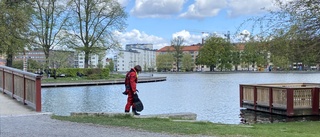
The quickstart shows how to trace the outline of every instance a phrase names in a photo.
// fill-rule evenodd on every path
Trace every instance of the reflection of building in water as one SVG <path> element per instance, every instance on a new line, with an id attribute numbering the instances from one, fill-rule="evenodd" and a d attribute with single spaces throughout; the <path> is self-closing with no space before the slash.
<path id="1" fill-rule="evenodd" d="M 265 123 L 273 123 L 286 122 L 303 121 L 320 121 L 320 116 L 308 116 L 294 117 L 290 117 L 279 115 L 272 114 L 263 112 L 258 112 L 250 110 L 245 109 L 241 109 L 240 112 L 241 123 L 244 124 L 248 124 Z"/>

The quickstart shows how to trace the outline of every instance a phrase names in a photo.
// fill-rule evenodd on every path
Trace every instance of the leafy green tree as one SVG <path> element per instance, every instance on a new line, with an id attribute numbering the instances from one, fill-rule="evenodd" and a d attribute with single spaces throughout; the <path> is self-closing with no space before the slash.
<path id="1" fill-rule="evenodd" d="M 221 49 L 220 53 L 219 62 L 218 66 L 217 67 L 221 70 L 219 71 L 225 70 L 229 70 L 229 72 L 232 68 L 232 48 L 230 44 L 226 43 L 225 43 Z"/>
<path id="2" fill-rule="evenodd" d="M 114 70 L 114 61 L 112 60 L 111 59 L 108 66 L 107 64 L 107 66 L 112 73 Z"/>
<path id="3" fill-rule="evenodd" d="M 183 47 L 184 39 L 181 37 L 178 37 L 174 38 L 171 42 L 171 44 L 174 49 L 175 50 L 170 52 L 172 52 L 175 59 L 176 69 L 177 67 L 177 72 L 181 71 L 180 70 L 180 65 L 181 59 L 183 55 L 183 49 L 182 51 Z"/>
<path id="4" fill-rule="evenodd" d="M 56 50 L 51 50 L 50 52 L 51 56 L 49 58 L 49 60 L 48 58 L 50 64 L 47 64 L 50 66 L 54 68 L 73 68 L 74 66 L 74 62 L 72 62 L 74 57 L 74 53 L 70 51 Z M 47 68 L 47 65 L 46 66 Z"/>
<path id="5" fill-rule="evenodd" d="M 165 54 L 161 54 L 157 56 L 156 61 L 157 70 L 160 71 L 169 71 L 173 68 L 172 67 L 174 60 L 175 60 L 173 55 L 169 53 Z"/>
<path id="6" fill-rule="evenodd" d="M 185 53 L 184 55 L 183 53 L 182 62 L 182 68 L 186 71 L 193 71 L 194 66 L 194 62 L 192 58 L 191 54 Z"/>
<path id="7" fill-rule="evenodd" d="M 0 46 L 1 50 L 0 51 L 1 53 L 6 55 L 7 59 L 7 66 L 11 67 L 13 62 L 14 55 L 18 52 L 23 52 L 27 42 L 29 42 L 27 38 L 29 31 L 29 30 L 28 26 L 31 20 L 30 16 L 32 11 L 31 6 L 30 4 L 24 1 L 6 1 L 2 0 L 1 2 L 0 0 Z"/>
<path id="8" fill-rule="evenodd" d="M 241 52 L 237 49 L 235 48 L 237 47 L 232 47 L 231 52 L 231 60 L 234 67 L 235 65 L 235 71 L 238 71 L 238 67 L 241 63 Z"/>
<path id="9" fill-rule="evenodd" d="M 85 56 L 85 63 L 84 67 L 88 69 L 88 63 L 90 55 L 106 51 L 112 49 L 119 49 L 122 47 L 119 43 L 114 37 L 115 33 L 111 33 L 116 30 L 122 31 L 126 26 L 125 21 L 127 14 L 124 9 L 117 1 L 113 0 L 70 0 L 69 4 L 72 12 L 75 16 L 70 17 L 68 21 L 69 25 L 68 25 L 65 37 L 68 39 L 65 41 L 68 46 L 73 49 L 84 52 Z"/>
<path id="10" fill-rule="evenodd" d="M 245 45 L 245 48 L 243 52 L 242 53 L 241 57 L 243 62 L 247 64 L 248 69 L 249 71 L 249 66 L 253 66 L 251 67 L 254 68 L 257 66 L 260 67 L 264 67 L 268 62 L 268 51 L 269 53 L 267 46 L 268 46 L 265 42 L 261 41 L 259 41 L 251 39 L 252 40 L 248 41 Z"/>
<path id="11" fill-rule="evenodd" d="M 269 39 L 270 52 L 274 59 L 280 57 L 280 54 L 284 54 L 283 60 L 284 59 L 290 64 L 299 62 L 303 62 L 305 64 L 311 65 L 319 62 L 320 54 L 320 39 L 319 35 L 320 27 L 319 23 L 320 21 L 320 2 L 313 0 L 298 0 L 290 1 L 276 0 L 275 3 L 278 7 L 276 10 L 272 10 L 266 15 L 261 17 L 253 18 L 249 19 L 248 22 L 254 22 L 253 29 L 252 31 L 258 31 L 255 33 Z"/>
<path id="12" fill-rule="evenodd" d="M 222 38 L 213 36 L 213 37 L 208 38 L 204 44 L 204 46 L 200 49 L 199 54 L 196 60 L 196 64 L 199 65 L 205 65 L 210 66 L 210 71 L 214 71 L 215 66 L 219 66 L 220 70 L 224 69 L 225 68 L 230 68 L 229 64 L 230 62 L 230 57 L 229 57 L 231 54 L 230 47 L 230 43 L 226 40 Z"/>

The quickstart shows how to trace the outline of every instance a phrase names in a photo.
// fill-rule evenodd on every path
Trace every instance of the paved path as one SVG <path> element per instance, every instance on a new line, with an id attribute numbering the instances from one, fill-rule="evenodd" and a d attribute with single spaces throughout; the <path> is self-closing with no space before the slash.
<path id="1" fill-rule="evenodd" d="M 0 93 L 0 137 L 16 137 L 20 136 L 27 137 L 186 137 L 183 135 L 176 135 L 160 133 L 154 133 L 141 130 L 135 130 L 130 128 L 122 127 L 103 126 L 99 125 L 79 123 L 70 122 L 66 121 L 62 121 L 51 119 L 49 113 L 39 113 L 32 110 L 15 100 L 11 98 L 7 95 Z M 197 137 L 204 137 L 197 134 Z"/>

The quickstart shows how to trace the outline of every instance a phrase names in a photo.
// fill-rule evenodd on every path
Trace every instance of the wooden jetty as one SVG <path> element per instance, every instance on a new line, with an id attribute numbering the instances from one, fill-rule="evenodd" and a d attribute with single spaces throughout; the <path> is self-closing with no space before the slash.
<path id="1" fill-rule="evenodd" d="M 320 103 L 319 97 L 319 93 L 320 83 L 277 83 L 273 84 L 240 84 L 240 107 L 256 111 L 266 112 L 274 114 L 289 116 L 306 116 L 319 115 L 319 101 Z"/>

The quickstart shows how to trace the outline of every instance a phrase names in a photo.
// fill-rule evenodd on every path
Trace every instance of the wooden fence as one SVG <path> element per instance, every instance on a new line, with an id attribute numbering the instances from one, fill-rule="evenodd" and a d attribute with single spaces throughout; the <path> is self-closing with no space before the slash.
<path id="1" fill-rule="evenodd" d="M 240 107 L 242 107 L 253 110 L 266 112 L 283 115 L 290 116 L 318 115 L 319 115 L 319 90 L 320 84 L 314 83 L 281 83 L 277 84 L 258 84 L 252 85 L 246 84 L 240 84 Z"/>
<path id="2" fill-rule="evenodd" d="M 0 91 L 10 96 L 20 102 L 33 108 L 38 112 L 41 112 L 41 76 L 39 75 L 27 72 L 17 69 L 4 66 L 0 66 Z"/>

